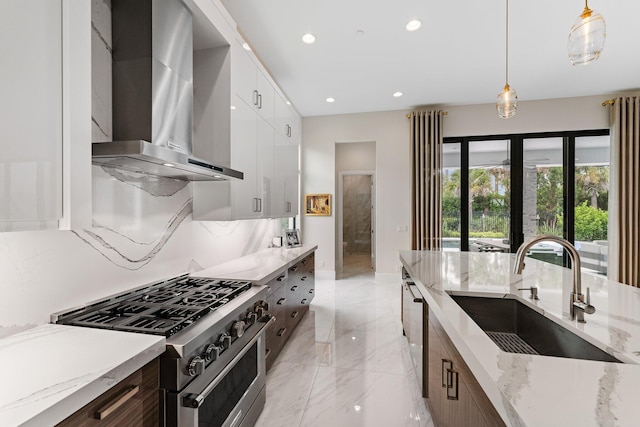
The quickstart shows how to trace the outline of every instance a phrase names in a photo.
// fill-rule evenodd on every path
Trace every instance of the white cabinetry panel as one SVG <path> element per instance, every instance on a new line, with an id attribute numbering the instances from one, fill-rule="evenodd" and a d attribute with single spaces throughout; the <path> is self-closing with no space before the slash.
<path id="1" fill-rule="evenodd" d="M 33 228 L 57 228 L 62 211 L 62 0 L 3 0 L 0 5 L 0 53 L 3 62 L 0 73 L 0 114 L 1 120 L 0 135 L 0 230 L 15 230 Z"/>

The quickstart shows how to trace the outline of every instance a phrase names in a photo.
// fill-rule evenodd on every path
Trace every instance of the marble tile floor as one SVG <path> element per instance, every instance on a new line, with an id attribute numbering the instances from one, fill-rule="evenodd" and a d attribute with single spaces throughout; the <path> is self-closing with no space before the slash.
<path id="1" fill-rule="evenodd" d="M 338 279 L 342 279 L 353 278 L 361 274 L 371 274 L 373 270 L 372 266 L 371 255 L 370 253 L 345 253 L 343 257 L 343 266 L 341 271 L 338 271 L 336 275 Z"/>
<path id="2" fill-rule="evenodd" d="M 267 377 L 267 399 L 265 407 L 257 423 L 256 427 L 433 427 L 432 419 L 421 397 L 410 360 L 408 345 L 402 333 L 400 318 L 400 283 L 376 281 L 370 271 L 354 278 L 335 280 L 316 280 L 316 296 L 307 313 L 283 349 Z"/>

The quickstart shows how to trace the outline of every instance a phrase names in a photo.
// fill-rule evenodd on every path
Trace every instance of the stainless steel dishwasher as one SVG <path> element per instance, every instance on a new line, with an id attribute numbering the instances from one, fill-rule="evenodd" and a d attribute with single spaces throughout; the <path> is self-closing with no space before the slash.
<path id="1" fill-rule="evenodd" d="M 409 345 L 411 358 L 420 387 L 423 398 L 428 398 L 428 305 L 404 268 L 402 274 L 403 279 L 401 287 L 402 297 L 402 308 L 401 312 L 403 329 L 404 334 L 407 338 Z"/>

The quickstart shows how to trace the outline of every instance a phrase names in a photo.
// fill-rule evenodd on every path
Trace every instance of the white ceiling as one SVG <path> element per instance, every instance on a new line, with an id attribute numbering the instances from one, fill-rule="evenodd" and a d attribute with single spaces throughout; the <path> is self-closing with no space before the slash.
<path id="1" fill-rule="evenodd" d="M 303 116 L 408 109 L 426 105 L 454 105 L 494 103 L 505 82 L 505 0 L 447 0 L 222 0 L 253 48 L 278 84 Z M 603 14 L 607 24 L 607 40 L 600 60 L 587 66 L 572 67 L 567 57 L 566 46 L 569 29 L 584 7 L 582 0 L 511 0 L 509 6 L 509 83 L 516 89 L 520 101 L 604 94 L 640 89 L 640 51 L 639 0 L 592 0 L 589 6 Z M 414 18 L 422 19 L 423 26 L 412 34 L 404 29 L 405 23 Z M 317 42 L 312 45 L 304 45 L 300 39 L 305 32 L 316 34 Z M 403 91 L 404 97 L 392 98 L 394 91 Z M 324 100 L 333 96 L 337 102 L 330 104 Z M 359 30 L 365 31 L 361 37 L 355 33 Z"/>

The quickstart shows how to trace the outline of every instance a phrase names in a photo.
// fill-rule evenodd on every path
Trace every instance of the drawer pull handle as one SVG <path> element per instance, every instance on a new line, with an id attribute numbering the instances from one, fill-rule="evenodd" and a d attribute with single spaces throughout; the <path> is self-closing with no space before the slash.
<path id="1" fill-rule="evenodd" d="M 292 292 L 296 290 L 298 286 L 297 285 L 293 285 L 295 286 L 292 286 L 290 290 L 292 291 Z"/>
<path id="2" fill-rule="evenodd" d="M 453 368 L 453 364 L 451 360 L 443 359 L 442 358 L 441 379 L 441 384 L 443 388 L 448 388 L 448 384 L 449 384 L 447 376 L 447 371 L 451 371 Z"/>
<path id="3" fill-rule="evenodd" d="M 268 348 L 269 349 L 266 349 L 265 355 L 265 359 L 269 357 L 272 351 L 272 350 Z"/>
<path id="4" fill-rule="evenodd" d="M 458 400 L 458 394 L 459 384 L 458 373 L 448 368 L 447 373 L 447 380 L 446 395 L 448 400 Z M 452 392 L 449 391 L 452 390 Z"/>
<path id="5" fill-rule="evenodd" d="M 283 281 L 286 276 L 287 275 L 283 275 L 279 276 L 276 280 L 280 282 L 281 281 Z"/>
<path id="6" fill-rule="evenodd" d="M 304 305 L 306 304 L 307 299 L 306 298 L 301 300 L 301 304 Z"/>
<path id="7" fill-rule="evenodd" d="M 312 294 L 314 293 L 314 289 L 313 288 L 309 290 L 309 293 Z"/>
<path id="8" fill-rule="evenodd" d="M 308 278 L 305 276 L 304 276 L 299 280 L 304 281 Z"/>
<path id="9" fill-rule="evenodd" d="M 286 302 L 286 298 L 282 298 L 277 301 L 277 305 L 281 305 L 284 304 L 285 300 Z"/>
<path id="10" fill-rule="evenodd" d="M 138 386 L 131 386 L 118 395 L 116 397 L 113 401 L 96 411 L 94 415 L 94 419 L 102 420 L 104 419 L 119 408 L 136 395 L 139 391 L 140 387 Z"/>
<path id="11" fill-rule="evenodd" d="M 297 312 L 299 311 L 293 311 L 290 316 L 292 318 L 296 318 L 299 313 Z"/>
<path id="12" fill-rule="evenodd" d="M 286 328 L 283 328 L 281 329 L 277 332 L 277 334 L 280 338 L 281 337 L 285 334 L 286 330 Z"/>

